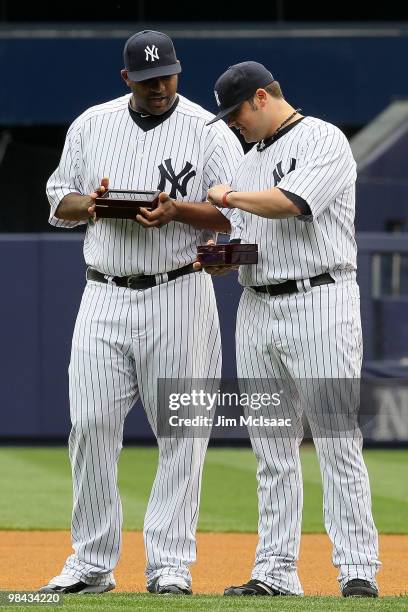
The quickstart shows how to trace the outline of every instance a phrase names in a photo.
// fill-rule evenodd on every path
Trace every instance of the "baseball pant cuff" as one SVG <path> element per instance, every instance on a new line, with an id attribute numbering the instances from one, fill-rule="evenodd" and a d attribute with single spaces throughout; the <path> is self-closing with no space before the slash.
<path id="1" fill-rule="evenodd" d="M 351 580 L 355 579 L 359 579 L 366 580 L 378 588 L 376 580 L 376 574 L 378 570 L 378 566 L 368 565 L 370 566 L 360 565 L 341 565 L 340 568 L 340 572 L 338 577 L 338 581 L 341 589 Z"/>
<path id="2" fill-rule="evenodd" d="M 71 576 L 89 585 L 94 585 L 107 586 L 112 584 L 116 585 L 115 579 L 112 571 L 104 571 L 100 568 L 97 568 L 91 565 L 82 562 L 73 555 L 71 555 L 67 560 L 61 573 Z"/>
<path id="3" fill-rule="evenodd" d="M 263 582 L 272 588 L 289 595 L 303 595 L 303 591 L 297 574 L 289 576 L 280 576 L 279 578 L 275 576 L 262 573 L 253 572 L 250 578 Z"/>

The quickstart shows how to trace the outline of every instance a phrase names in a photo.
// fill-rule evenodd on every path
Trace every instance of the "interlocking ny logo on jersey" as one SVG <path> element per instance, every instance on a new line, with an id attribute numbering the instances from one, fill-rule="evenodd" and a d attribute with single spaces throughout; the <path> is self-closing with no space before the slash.
<path id="1" fill-rule="evenodd" d="M 282 161 L 278 162 L 278 163 L 273 171 L 274 182 L 274 186 L 276 186 L 282 179 L 286 174 L 288 174 L 294 170 L 295 170 L 296 166 L 296 159 L 291 157 L 291 161 L 290 166 L 287 172 L 282 171 Z"/>
<path id="2" fill-rule="evenodd" d="M 181 196 L 185 196 L 187 193 L 187 183 L 196 175 L 196 171 L 190 169 L 194 166 L 189 162 L 187 162 L 182 170 L 176 175 L 175 171 L 173 168 L 171 159 L 167 159 L 158 167 L 161 175 L 161 179 L 158 188 L 161 192 L 165 190 L 167 180 L 171 185 L 171 190 L 169 194 L 170 198 L 175 198 L 178 191 Z M 183 179 L 181 183 L 179 179 Z"/>
<path id="3" fill-rule="evenodd" d="M 158 49 L 154 44 L 150 47 L 147 45 L 144 51 L 145 51 L 146 57 L 145 56 L 146 61 L 149 61 L 149 58 L 154 63 L 155 59 L 159 59 L 158 50 Z"/>

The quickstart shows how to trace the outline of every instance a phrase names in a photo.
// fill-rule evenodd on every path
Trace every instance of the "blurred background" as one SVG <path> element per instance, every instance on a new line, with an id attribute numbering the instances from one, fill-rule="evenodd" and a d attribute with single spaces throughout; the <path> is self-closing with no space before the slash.
<path id="1" fill-rule="evenodd" d="M 124 41 L 135 32 L 146 28 L 164 31 L 172 37 L 183 69 L 178 91 L 210 110 L 214 110 L 213 85 L 219 74 L 232 64 L 250 59 L 264 63 L 281 84 L 286 98 L 306 115 L 316 116 L 340 126 L 350 141 L 358 166 L 356 227 L 359 250 L 359 277 L 364 336 L 364 376 L 373 381 L 366 408 L 373 417 L 366 432 L 367 444 L 396 446 L 408 444 L 408 140 L 408 9 L 405 3 L 389 2 L 367 7 L 365 2 L 303 3 L 275 0 L 257 6 L 252 14 L 250 4 L 235 6 L 209 0 L 202 4 L 136 1 L 110 2 L 96 10 L 85 2 L 20 4 L 7 0 L 0 0 L 0 259 L 2 266 L 0 321 L 3 350 L 0 358 L 1 402 L 0 442 L 50 443 L 66 441 L 69 430 L 67 371 L 72 331 L 84 283 L 84 268 L 82 252 L 82 230 L 57 230 L 48 225 L 48 203 L 45 196 L 45 182 L 58 163 L 68 125 L 88 107 L 122 95 L 127 91 L 120 77 Z M 235 313 L 240 291 L 233 274 L 215 282 L 223 335 L 225 377 L 235 376 L 234 338 Z M 153 438 L 141 409 L 130 412 L 125 431 L 127 441 L 150 442 Z"/>

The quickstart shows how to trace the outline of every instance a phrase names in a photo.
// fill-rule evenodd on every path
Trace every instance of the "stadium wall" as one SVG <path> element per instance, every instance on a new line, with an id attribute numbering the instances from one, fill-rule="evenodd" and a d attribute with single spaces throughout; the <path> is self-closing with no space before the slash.
<path id="1" fill-rule="evenodd" d="M 0 359 L 1 393 L 0 441 L 10 439 L 43 440 L 66 439 L 69 429 L 68 383 L 67 372 L 73 327 L 85 281 L 85 269 L 82 252 L 82 235 L 60 231 L 50 234 L 0 234 L 0 261 L 7 262 L 2 271 L 2 298 L 0 302 L 1 333 L 3 348 Z M 386 361 L 377 352 L 375 340 L 379 333 L 377 312 L 392 307 L 394 322 L 400 320 L 400 338 L 408 337 L 406 326 L 406 298 L 397 299 L 385 298 L 372 300 L 372 253 L 408 249 L 403 237 L 366 233 L 358 236 L 361 299 L 365 345 L 365 375 L 381 381 L 371 395 L 371 401 L 383 401 L 385 409 L 377 428 L 371 423 L 370 435 L 372 440 L 393 441 L 408 441 L 408 422 L 405 417 L 408 400 L 408 393 L 402 379 L 408 379 L 407 360 L 403 353 L 386 353 Z M 220 316 L 223 344 L 223 374 L 225 378 L 235 377 L 234 339 L 236 310 L 241 291 L 234 273 L 214 280 Z M 128 417 L 125 431 L 128 438 L 150 440 L 152 435 L 140 404 Z M 399 340 L 395 350 L 407 351 L 408 342 Z M 395 386 L 395 379 L 401 379 L 401 386 Z M 374 408 L 370 404 L 368 414 L 372 416 Z"/>
<path id="2" fill-rule="evenodd" d="M 186 24 L 168 26 L 154 25 L 155 29 L 162 29 L 173 36 L 183 69 L 180 82 L 180 92 L 210 109 L 215 109 L 212 86 L 218 75 L 231 64 L 250 59 L 260 61 L 268 66 L 277 80 L 281 81 L 285 94 L 293 104 L 301 106 L 305 114 L 315 115 L 339 125 L 364 125 L 380 112 L 394 99 L 408 97 L 408 71 L 401 69 L 401 58 L 408 57 L 408 26 L 404 24 L 371 25 L 354 24 L 342 27 L 331 24 L 284 27 L 262 24 L 219 26 L 215 23 L 208 27 Z M 143 28 L 145 24 L 105 24 L 102 28 L 87 24 L 76 24 L 71 27 L 47 25 L 2 27 L 0 31 L 0 68 L 2 79 L 0 94 L 0 125 L 67 124 L 88 107 L 125 93 L 126 89 L 120 77 L 123 44 L 129 35 Z"/>

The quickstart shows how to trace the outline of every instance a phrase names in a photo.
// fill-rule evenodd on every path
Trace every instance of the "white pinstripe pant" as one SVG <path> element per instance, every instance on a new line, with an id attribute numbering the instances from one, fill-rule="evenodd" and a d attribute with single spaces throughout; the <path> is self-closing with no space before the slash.
<path id="1" fill-rule="evenodd" d="M 83 296 L 74 332 L 70 368 L 70 395 L 72 427 L 69 446 L 73 475 L 74 501 L 72 520 L 72 536 L 74 552 L 67 560 L 63 571 L 90 584 L 107 584 L 113 581 L 112 571 L 118 562 L 121 545 L 122 511 L 117 482 L 117 464 L 122 444 L 124 420 L 130 409 L 140 395 L 150 423 L 154 432 L 156 420 L 157 378 L 218 378 L 221 371 L 221 351 L 218 316 L 211 278 L 203 273 L 193 273 L 143 291 L 121 288 L 88 280 Z M 144 535 L 147 560 L 146 574 L 148 583 L 160 576 L 169 576 L 190 585 L 191 578 L 188 566 L 196 559 L 195 531 L 197 522 L 203 462 L 208 440 L 158 438 L 159 462 L 145 518 Z M 144 468 L 135 464 L 135 470 Z"/>
<path id="2" fill-rule="evenodd" d="M 335 284 L 321 286 L 302 293 L 288 296 L 272 297 L 245 288 L 237 315 L 237 366 L 239 378 L 250 379 L 336 379 L 359 378 L 361 371 L 362 348 L 358 285 L 352 280 L 338 280 Z M 375 582 L 375 575 L 380 565 L 378 558 L 378 538 L 371 512 L 371 496 L 367 471 L 362 456 L 362 438 L 361 431 L 357 428 L 343 435 L 314 437 L 323 482 L 325 527 L 333 544 L 333 564 L 339 568 L 340 587 L 353 578 L 361 578 Z M 299 456 L 300 432 L 298 436 L 274 436 L 252 437 L 252 446 L 258 461 L 259 538 L 252 578 L 261 580 L 285 592 L 301 594 L 302 590 L 296 569 L 300 543 L 303 496 L 301 470 Z M 309 407 L 303 406 L 307 416 Z"/>

